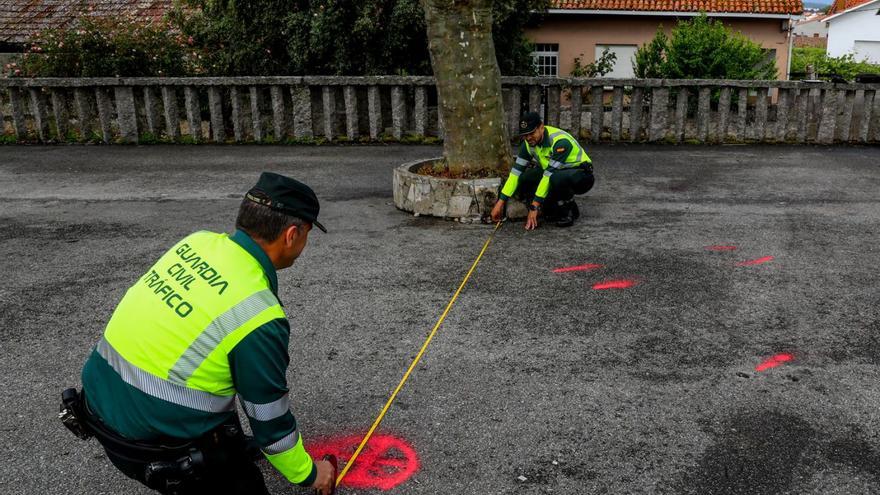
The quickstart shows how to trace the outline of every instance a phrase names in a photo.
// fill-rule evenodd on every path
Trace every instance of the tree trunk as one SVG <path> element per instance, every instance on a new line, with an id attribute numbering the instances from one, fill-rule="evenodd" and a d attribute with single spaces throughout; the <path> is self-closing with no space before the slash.
<path id="1" fill-rule="evenodd" d="M 438 105 L 445 131 L 444 157 L 452 174 L 468 171 L 505 169 L 512 159 L 506 127 L 501 90 L 501 79 L 492 36 L 492 0 L 421 0 L 425 14 L 430 55 L 438 92 Z"/>

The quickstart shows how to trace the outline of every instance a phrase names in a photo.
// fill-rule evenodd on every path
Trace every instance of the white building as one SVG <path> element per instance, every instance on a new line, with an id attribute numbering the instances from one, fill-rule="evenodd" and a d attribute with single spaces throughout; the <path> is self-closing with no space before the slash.
<path id="1" fill-rule="evenodd" d="M 825 18 L 828 29 L 828 39 L 826 53 L 830 56 L 837 57 L 848 54 L 853 54 L 857 60 L 867 59 L 870 63 L 880 64 L 880 14 L 880 0 L 870 0 L 859 3 L 855 2 L 848 2 L 847 8 Z"/>
<path id="2" fill-rule="evenodd" d="M 825 21 L 825 17 L 821 15 L 818 15 L 801 20 L 795 23 L 793 30 L 793 34 L 797 36 L 810 37 L 827 37 L 828 33 L 828 28 L 824 21 Z"/>

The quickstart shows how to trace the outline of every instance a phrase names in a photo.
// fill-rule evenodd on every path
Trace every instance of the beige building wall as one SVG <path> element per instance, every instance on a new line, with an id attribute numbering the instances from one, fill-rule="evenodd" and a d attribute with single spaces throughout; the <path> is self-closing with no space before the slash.
<path id="1" fill-rule="evenodd" d="M 670 16 L 628 15 L 552 14 L 547 16 L 540 26 L 526 30 L 526 36 L 535 43 L 555 43 L 559 45 L 559 76 L 565 76 L 570 73 L 575 57 L 580 57 L 583 65 L 595 61 L 595 45 L 642 45 L 650 41 L 661 23 L 668 35 L 678 18 Z M 788 47 L 787 32 L 782 29 L 788 24 L 788 19 L 759 19 L 717 18 L 734 30 L 738 31 L 767 49 L 776 49 L 776 63 L 779 79 L 787 79 Z"/>

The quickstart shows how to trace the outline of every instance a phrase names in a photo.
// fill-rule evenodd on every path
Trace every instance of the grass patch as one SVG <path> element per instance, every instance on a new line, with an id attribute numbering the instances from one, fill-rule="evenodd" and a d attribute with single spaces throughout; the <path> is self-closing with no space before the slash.
<path id="1" fill-rule="evenodd" d="M 157 144 L 161 143 L 161 139 L 155 134 L 149 132 L 145 132 L 140 135 L 138 139 L 138 143 L 147 145 L 152 144 Z"/>
<path id="2" fill-rule="evenodd" d="M 89 133 L 85 141 L 90 143 L 99 144 L 104 142 L 102 133 L 98 131 L 94 130 Z"/>

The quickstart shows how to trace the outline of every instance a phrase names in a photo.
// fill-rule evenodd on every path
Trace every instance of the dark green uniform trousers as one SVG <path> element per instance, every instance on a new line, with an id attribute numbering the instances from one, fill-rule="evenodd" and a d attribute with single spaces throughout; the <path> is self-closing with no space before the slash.
<path id="1" fill-rule="evenodd" d="M 595 179 L 590 166 L 586 165 L 581 167 L 557 170 L 550 177 L 550 186 L 548 195 L 544 202 L 545 212 L 550 213 L 559 202 L 571 200 L 575 194 L 585 194 L 593 187 Z M 539 167 L 532 167 L 523 172 L 520 176 L 515 196 L 522 201 L 531 202 L 543 175 L 543 170 Z"/>

